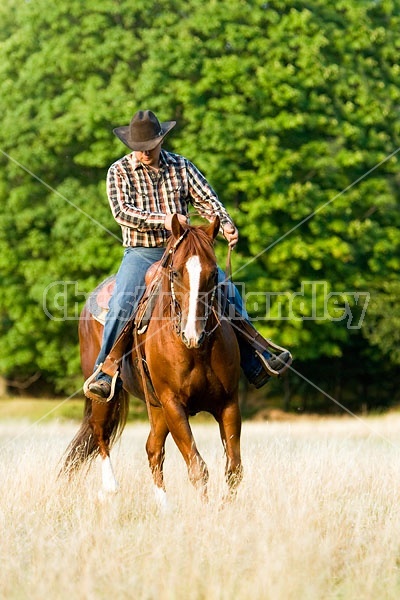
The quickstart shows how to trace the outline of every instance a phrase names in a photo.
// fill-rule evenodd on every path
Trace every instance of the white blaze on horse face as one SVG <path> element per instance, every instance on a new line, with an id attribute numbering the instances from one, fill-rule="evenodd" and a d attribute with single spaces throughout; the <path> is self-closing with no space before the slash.
<path id="1" fill-rule="evenodd" d="M 189 305 L 186 323 L 181 331 L 188 343 L 189 347 L 197 347 L 199 338 L 196 328 L 197 303 L 198 299 L 201 268 L 200 258 L 196 255 L 191 257 L 187 260 L 186 266 L 189 276 Z"/>

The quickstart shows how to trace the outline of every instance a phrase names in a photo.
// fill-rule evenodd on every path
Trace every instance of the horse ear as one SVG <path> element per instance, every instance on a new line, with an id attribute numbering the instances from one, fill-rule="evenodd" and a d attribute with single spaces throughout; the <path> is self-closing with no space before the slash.
<path id="1" fill-rule="evenodd" d="M 210 224 L 206 230 L 206 233 L 213 239 L 215 239 L 218 234 L 220 226 L 220 219 L 218 214 Z"/>
<path id="2" fill-rule="evenodd" d="M 177 239 L 183 234 L 184 229 L 178 218 L 178 216 L 175 212 L 172 217 L 171 224 L 171 230 L 174 238 Z"/>

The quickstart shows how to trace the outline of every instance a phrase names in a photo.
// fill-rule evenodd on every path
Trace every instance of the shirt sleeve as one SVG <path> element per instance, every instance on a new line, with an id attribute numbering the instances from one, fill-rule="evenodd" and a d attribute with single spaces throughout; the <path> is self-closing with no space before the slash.
<path id="1" fill-rule="evenodd" d="M 186 166 L 188 181 L 188 192 L 193 206 L 202 217 L 210 221 L 218 215 L 221 223 L 221 227 L 229 223 L 235 225 L 232 219 L 223 205 L 218 198 L 216 193 L 201 172 L 188 160 L 186 160 Z"/>
<path id="2" fill-rule="evenodd" d="M 117 165 L 112 165 L 109 169 L 107 175 L 107 193 L 112 213 L 116 222 L 122 226 L 144 231 L 158 229 L 164 229 L 165 225 L 165 214 L 153 212 L 139 208 L 134 203 L 135 191 L 126 175 Z"/>

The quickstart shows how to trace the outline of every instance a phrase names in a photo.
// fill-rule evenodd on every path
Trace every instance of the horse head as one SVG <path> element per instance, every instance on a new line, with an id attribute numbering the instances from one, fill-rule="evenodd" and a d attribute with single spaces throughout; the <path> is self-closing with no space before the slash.
<path id="1" fill-rule="evenodd" d="M 218 279 L 218 270 L 213 245 L 214 240 L 218 233 L 221 220 L 217 216 L 208 226 L 194 227 L 180 224 L 177 216 L 174 216 L 171 223 L 173 242 L 175 246 L 170 267 L 170 284 L 178 325 L 177 330 L 184 344 L 189 348 L 198 348 L 206 338 L 206 327 L 215 296 Z"/>

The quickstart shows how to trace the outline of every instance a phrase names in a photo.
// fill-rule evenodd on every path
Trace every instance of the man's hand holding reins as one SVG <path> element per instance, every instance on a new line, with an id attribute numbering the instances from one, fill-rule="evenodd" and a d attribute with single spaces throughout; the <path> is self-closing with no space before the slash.
<path id="1" fill-rule="evenodd" d="M 239 238 L 239 234 L 237 228 L 231 223 L 226 223 L 223 227 L 223 235 L 232 249 L 236 246 Z M 166 214 L 164 225 L 166 230 L 171 231 L 171 223 L 173 214 Z M 179 221 L 182 225 L 188 224 L 188 220 L 186 216 L 178 213 L 176 213 Z"/>
<path id="2" fill-rule="evenodd" d="M 232 249 L 236 246 L 237 243 L 239 238 L 239 234 L 237 228 L 231 223 L 226 223 L 223 227 L 223 235 Z"/>
<path id="3" fill-rule="evenodd" d="M 187 217 L 184 215 L 178 213 L 174 213 L 172 214 L 168 214 L 166 215 L 164 225 L 166 230 L 171 231 L 171 223 L 173 215 L 176 214 L 180 223 L 183 225 L 187 225 L 188 221 Z"/>

